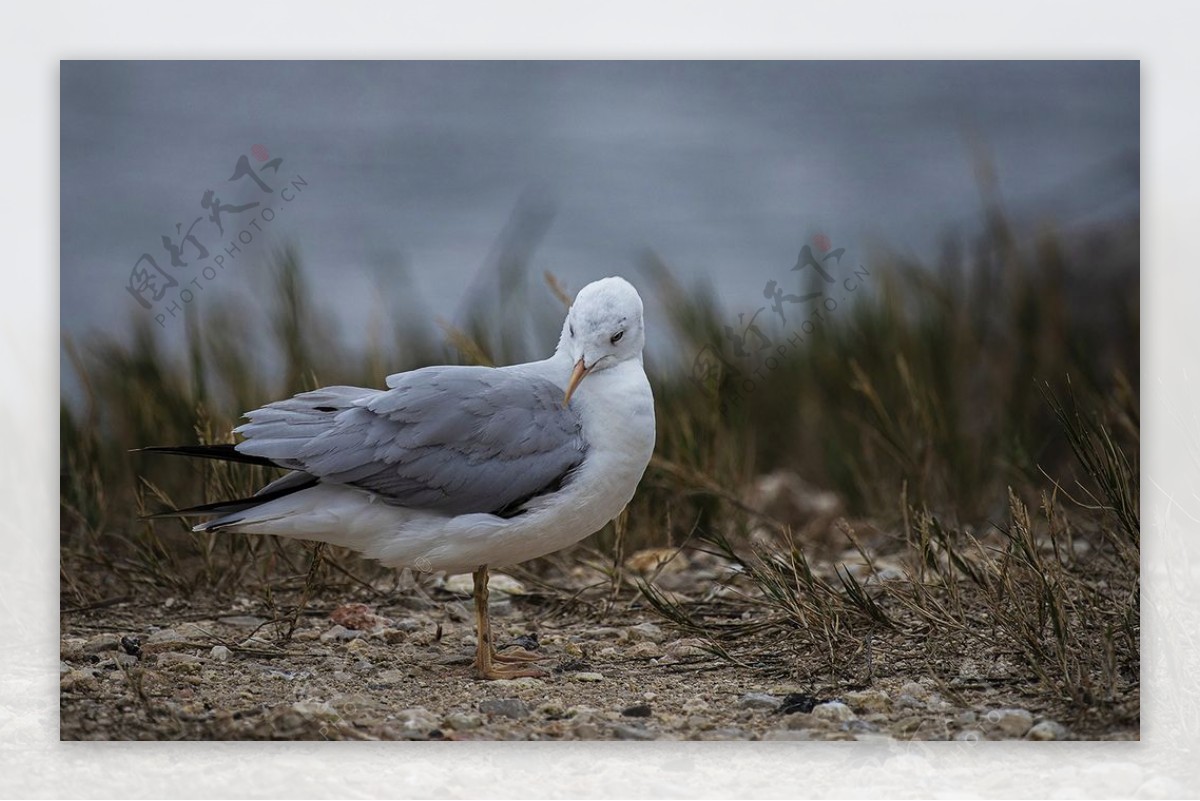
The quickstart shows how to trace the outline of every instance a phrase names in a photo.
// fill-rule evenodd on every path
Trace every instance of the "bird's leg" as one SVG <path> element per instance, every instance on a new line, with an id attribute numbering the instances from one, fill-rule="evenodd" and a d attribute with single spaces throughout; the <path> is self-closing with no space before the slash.
<path id="1" fill-rule="evenodd" d="M 547 672 L 535 667 L 524 667 L 497 665 L 493 662 L 530 661 L 515 654 L 504 656 L 495 653 L 491 631 L 488 601 L 488 570 L 486 564 L 474 572 L 474 594 L 477 630 L 477 645 L 476 668 L 481 678 L 489 680 L 525 677 L 544 677 Z"/>

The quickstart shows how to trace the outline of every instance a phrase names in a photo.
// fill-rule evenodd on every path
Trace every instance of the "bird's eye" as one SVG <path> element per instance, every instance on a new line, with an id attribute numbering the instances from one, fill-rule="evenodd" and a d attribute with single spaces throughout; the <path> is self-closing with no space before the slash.
<path id="1" fill-rule="evenodd" d="M 575 335 L 574 329 L 572 324 L 569 324 L 569 332 L 572 339 Z"/>
<path id="2" fill-rule="evenodd" d="M 613 335 L 610 339 L 610 343 L 614 345 L 622 339 L 624 331 L 620 331 Z"/>

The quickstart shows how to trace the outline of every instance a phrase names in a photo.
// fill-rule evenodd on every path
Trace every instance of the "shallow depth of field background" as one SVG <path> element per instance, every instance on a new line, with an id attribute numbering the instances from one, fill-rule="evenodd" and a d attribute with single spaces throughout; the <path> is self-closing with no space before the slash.
<path id="1" fill-rule="evenodd" d="M 1074 712 L 1127 722 L 1138 691 L 1139 136 L 1137 63 L 832 64 L 177 64 L 63 64 L 62 349 L 62 586 L 64 607 L 87 607 L 132 592 L 215 596 L 300 586 L 308 563 L 302 544 L 193 534 L 174 521 L 140 522 L 138 514 L 251 490 L 262 473 L 130 454 L 136 446 L 226 440 L 243 410 L 327 383 L 381 386 L 387 374 L 435 363 L 509 363 L 548 355 L 569 295 L 594 277 L 624 274 L 647 299 L 650 373 L 660 434 L 654 460 L 620 530 L 611 526 L 573 551 L 524 568 L 550 582 L 573 557 L 611 565 L 613 592 L 639 596 L 670 624 L 708 638 L 719 653 L 789 642 L 831 653 L 869 639 L 885 650 L 891 632 L 936 652 L 979 637 L 1008 644 L 1029 680 Z M 277 177 L 304 177 L 290 207 L 164 325 L 137 304 L 125 287 L 135 259 L 199 214 L 202 191 L 216 187 L 235 205 L 263 197 L 244 181 L 224 188 L 235 161 L 258 143 L 282 160 Z M 707 598 L 675 598 L 625 574 L 623 557 L 647 548 L 711 549 L 742 568 L 738 581 L 767 624 L 738 628 Z M 848 551 L 895 561 L 904 576 L 871 584 L 837 568 Z M 768 282 L 790 296 L 824 291 L 837 305 L 813 318 L 814 302 L 771 308 Z M 805 245 L 817 256 L 844 247 L 827 285 L 812 266 L 793 270 Z M 379 570 L 337 552 L 330 559 L 357 578 Z M 162 255 L 157 262 L 187 285 L 201 265 L 176 268 Z M 204 242 L 214 254 L 240 229 L 227 214 L 225 235 Z M 847 667 L 830 655 L 828 673 Z"/>

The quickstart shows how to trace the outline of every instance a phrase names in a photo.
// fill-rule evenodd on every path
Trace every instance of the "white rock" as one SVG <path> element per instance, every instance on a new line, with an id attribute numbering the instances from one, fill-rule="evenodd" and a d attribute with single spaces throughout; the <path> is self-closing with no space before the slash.
<path id="1" fill-rule="evenodd" d="M 811 713 L 814 718 L 837 722 L 843 722 L 851 720 L 855 718 L 854 712 L 844 703 L 837 701 L 832 701 L 815 705 Z"/>
<path id="2" fill-rule="evenodd" d="M 604 680 L 603 675 L 597 672 L 578 672 L 576 673 L 571 673 L 570 678 L 575 681 L 584 682 L 599 682 Z"/>
<path id="3" fill-rule="evenodd" d="M 227 647 L 223 645 L 215 645 L 210 652 L 210 658 L 211 658 L 217 661 L 226 661 L 230 659 L 232 655 L 232 651 Z"/>
<path id="4" fill-rule="evenodd" d="M 738 699 L 737 706 L 744 709 L 760 709 L 771 710 L 778 709 L 782 703 L 782 699 L 765 693 L 747 693 Z"/>
<path id="5" fill-rule="evenodd" d="M 395 722 L 406 735 L 426 736 L 429 732 L 437 728 L 439 724 L 439 718 L 423 706 L 395 712 Z"/>
<path id="6" fill-rule="evenodd" d="M 335 625 L 320 635 L 319 639 L 323 642 L 327 642 L 339 640 L 343 641 L 355 639 L 361 636 L 362 632 L 348 629 L 341 625 Z"/>
<path id="7" fill-rule="evenodd" d="M 1068 736 L 1068 732 L 1066 728 L 1058 722 L 1051 720 L 1044 720 L 1039 722 L 1030 728 L 1026 736 L 1031 740 L 1063 740 Z"/>
<path id="8" fill-rule="evenodd" d="M 983 720 L 990 730 L 1004 737 L 1013 738 L 1023 737 L 1031 728 L 1033 724 L 1033 715 L 1025 709 L 1010 708 L 1006 709 L 991 710 L 984 716 Z"/>

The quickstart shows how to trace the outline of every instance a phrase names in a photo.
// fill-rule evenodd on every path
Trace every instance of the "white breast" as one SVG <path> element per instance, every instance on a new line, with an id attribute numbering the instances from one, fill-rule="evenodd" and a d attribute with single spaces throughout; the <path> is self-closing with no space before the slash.
<path id="1" fill-rule="evenodd" d="M 498 567 L 519 563 L 560 550 L 593 534 L 618 515 L 631 500 L 649 462 L 655 443 L 655 422 L 652 392 L 639 360 L 631 360 L 587 377 L 576 394 L 588 447 L 584 461 L 562 490 L 532 501 L 527 512 L 505 521 L 492 515 L 466 515 L 439 521 L 415 521 L 395 538 L 382 556 L 384 563 L 452 573 L 472 571 L 482 565 Z"/>

